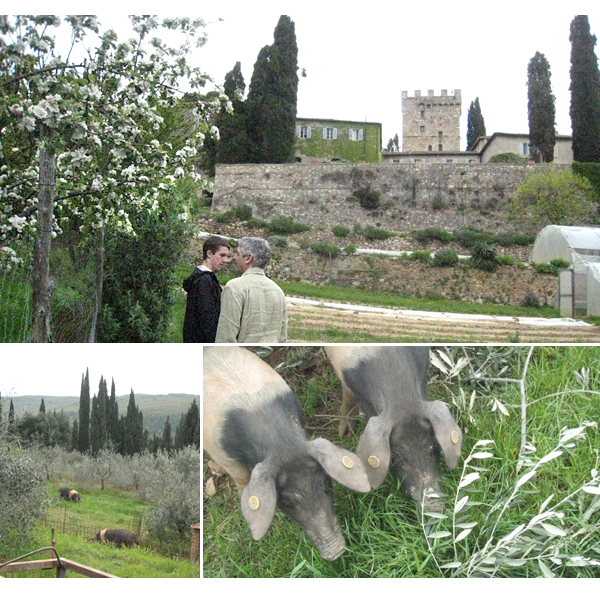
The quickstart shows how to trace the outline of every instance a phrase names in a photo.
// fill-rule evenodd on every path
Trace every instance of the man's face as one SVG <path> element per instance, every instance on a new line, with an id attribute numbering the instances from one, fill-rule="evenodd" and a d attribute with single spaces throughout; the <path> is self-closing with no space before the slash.
<path id="1" fill-rule="evenodd" d="M 210 250 L 207 251 L 208 268 L 209 266 L 215 273 L 221 270 L 223 266 L 227 263 L 229 254 L 229 248 L 222 246 L 214 253 Z"/>
<path id="2" fill-rule="evenodd" d="M 237 247 L 236 252 L 233 256 L 233 261 L 234 259 L 236 265 L 236 269 L 238 273 L 243 274 L 247 269 L 251 267 L 252 257 L 251 255 L 245 256 L 242 255 L 242 249 L 239 247 Z"/>

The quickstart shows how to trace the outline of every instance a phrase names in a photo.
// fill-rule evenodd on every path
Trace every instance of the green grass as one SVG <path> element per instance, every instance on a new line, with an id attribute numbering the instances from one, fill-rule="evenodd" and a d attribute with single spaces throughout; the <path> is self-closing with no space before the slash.
<path id="1" fill-rule="evenodd" d="M 440 541 L 430 550 L 422 527 L 418 506 L 403 495 L 398 479 L 390 473 L 383 486 L 364 495 L 334 484 L 334 507 L 346 539 L 346 553 L 334 562 L 324 561 L 297 526 L 278 512 L 268 533 L 259 541 L 253 541 L 239 509 L 239 496 L 234 486 L 220 478 L 218 493 L 204 501 L 204 577 L 438 577 L 451 577 L 452 569 L 438 569 L 442 564 L 468 560 L 484 543 L 499 513 L 492 508 L 503 504 L 526 469 L 517 467 L 521 442 L 520 392 L 515 384 L 468 382 L 466 371 L 452 378 L 431 368 L 428 398 L 446 400 L 464 432 L 463 455 L 456 470 L 441 466 L 449 519 L 440 521 L 445 529 L 451 521 L 451 512 L 466 457 L 479 439 L 495 440 L 490 449 L 494 456 L 477 462 L 487 470 L 469 487 L 471 500 L 482 504 L 469 509 L 470 521 L 478 522 L 472 533 L 454 546 Z M 537 449 L 530 457 L 537 461 L 557 446 L 562 427 L 574 428 L 600 419 L 600 347 L 535 347 L 526 378 L 527 412 L 526 441 Z M 552 506 L 591 479 L 591 471 L 598 466 L 600 435 L 597 427 L 588 427 L 583 441 L 546 464 L 523 488 L 506 512 L 497 521 L 496 534 L 499 539 L 538 514 L 541 504 L 553 494 Z M 281 371 L 303 404 L 309 437 L 326 437 L 341 446 L 354 450 L 357 440 L 337 438 L 337 419 L 342 389 L 318 347 L 277 347 L 289 351 L 282 359 L 302 358 L 311 363 L 304 372 L 299 365 Z M 565 518 L 553 522 L 569 535 L 562 551 L 571 556 L 580 555 L 600 560 L 597 537 L 600 526 L 600 508 L 585 521 L 581 515 L 595 496 L 581 492 L 561 508 Z M 529 347 L 494 348 L 497 359 L 486 375 L 520 379 Z M 498 577 L 541 577 L 540 565 L 533 559 L 518 567 L 499 568 Z M 599 567 L 556 566 L 547 562 L 560 577 L 600 577 Z M 588 392 L 582 392 L 576 376 L 584 368 L 589 368 Z M 473 361 L 476 353 L 486 353 L 490 347 L 469 347 L 466 351 Z M 469 404 L 472 390 L 477 391 L 472 409 L 460 402 L 460 388 Z M 508 409 L 508 416 L 493 408 L 495 399 Z M 455 362 L 466 352 L 455 346 L 451 356 Z M 212 475 L 205 465 L 204 480 Z M 565 395 L 555 394 L 565 390 L 576 390 Z M 359 422 L 359 434 L 365 425 Z"/>

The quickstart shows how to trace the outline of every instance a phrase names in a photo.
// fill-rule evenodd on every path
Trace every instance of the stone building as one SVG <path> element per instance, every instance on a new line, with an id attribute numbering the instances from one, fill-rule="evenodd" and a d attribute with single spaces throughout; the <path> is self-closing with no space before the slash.
<path id="1" fill-rule="evenodd" d="M 427 96 L 422 96 L 419 90 L 415 91 L 415 97 L 409 97 L 407 91 L 402 91 L 402 113 L 403 119 L 402 142 L 402 152 L 406 153 L 419 152 L 434 152 L 439 153 L 460 151 L 461 90 L 454 90 L 454 94 L 449 95 L 447 90 L 442 89 L 439 96 L 434 95 L 434 90 L 429 90 Z"/>
<path id="2" fill-rule="evenodd" d="M 376 163 L 381 161 L 382 127 L 380 123 L 322 119 L 296 118 L 296 145 L 295 150 L 297 162 L 308 163 L 329 162 Z"/>
<path id="3" fill-rule="evenodd" d="M 488 136 L 479 137 L 476 142 L 473 148 L 473 152 L 478 153 L 480 158 L 480 163 L 487 163 L 494 155 L 505 153 L 514 153 L 526 158 L 530 156 L 529 134 L 505 133 L 498 132 Z M 572 136 L 564 135 L 557 135 L 554 150 L 554 158 L 553 163 L 559 165 L 569 165 L 573 164 Z"/>

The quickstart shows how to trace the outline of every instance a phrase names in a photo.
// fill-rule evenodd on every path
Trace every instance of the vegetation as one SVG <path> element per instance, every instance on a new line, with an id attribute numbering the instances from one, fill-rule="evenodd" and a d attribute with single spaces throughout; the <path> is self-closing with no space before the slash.
<path id="1" fill-rule="evenodd" d="M 555 125 L 555 98 L 552 92 L 550 66 L 544 54 L 537 52 L 530 61 L 528 67 L 528 102 L 529 136 L 531 153 L 537 163 L 547 163 L 554 161 L 554 148 L 556 140 Z"/>
<path id="2" fill-rule="evenodd" d="M 478 97 L 471 103 L 468 111 L 467 128 L 467 143 L 466 141 L 467 150 L 473 150 L 474 145 L 478 138 L 486 135 L 486 131 L 485 124 Z"/>
<path id="3" fill-rule="evenodd" d="M 490 158 L 489 163 L 496 163 L 519 164 L 525 164 L 529 161 L 529 157 L 524 157 L 512 152 L 508 152 L 504 153 L 500 153 L 495 155 Z"/>
<path id="4" fill-rule="evenodd" d="M 335 225 L 332 229 L 334 236 L 338 237 L 343 238 L 347 237 L 351 232 L 351 230 L 347 227 L 343 225 Z"/>
<path id="5" fill-rule="evenodd" d="M 600 519 L 598 400 L 600 393 L 599 347 L 566 347 L 476 346 L 435 348 L 430 370 L 429 399 L 445 400 L 463 431 L 462 458 L 456 471 L 442 466 L 446 510 L 440 514 L 429 514 L 403 495 L 400 481 L 391 472 L 382 487 L 362 495 L 334 484 L 334 507 L 346 539 L 346 553 L 334 562 L 323 561 L 297 525 L 278 512 L 266 536 L 253 542 L 240 512 L 238 492 L 228 479 L 215 477 L 205 464 L 204 481 L 211 477 L 218 483 L 217 494 L 204 500 L 204 550 L 203 569 L 205 577 L 458 577 L 462 576 L 531 577 L 597 577 L 600 561 L 596 536 Z M 322 350 L 314 347 L 276 347 L 269 357 L 302 402 L 309 438 L 324 437 L 354 451 L 357 437 L 338 439 L 336 418 L 341 404 L 341 386 L 323 356 Z M 364 430 L 364 421 L 359 420 L 358 435 Z"/>
<path id="6" fill-rule="evenodd" d="M 353 192 L 353 196 L 358 199 L 360 206 L 368 210 L 373 210 L 378 208 L 380 204 L 381 193 L 367 186 L 358 189 Z"/>
<path id="7" fill-rule="evenodd" d="M 600 202 L 600 163 L 585 163 L 573 162 L 572 167 L 572 172 L 577 175 L 587 178 L 590 182 L 594 190 L 596 202 Z"/>
<path id="8" fill-rule="evenodd" d="M 368 239 L 375 240 L 384 240 L 394 236 L 394 233 L 381 228 L 374 227 L 370 225 L 368 225 L 362 230 L 362 234 Z"/>
<path id="9" fill-rule="evenodd" d="M 268 222 L 267 228 L 271 233 L 283 235 L 289 235 L 303 232 L 309 229 L 309 226 L 302 223 L 295 222 L 289 217 L 283 215 L 275 218 Z"/>
<path id="10" fill-rule="evenodd" d="M 309 245 L 310 249 L 314 252 L 321 256 L 333 258 L 337 257 L 341 252 L 340 248 L 333 244 L 329 242 L 323 241 L 318 242 L 314 242 Z"/>
<path id="11" fill-rule="evenodd" d="M 573 155 L 574 161 L 582 163 L 600 163 L 600 73 L 594 49 L 596 42 L 596 36 L 591 33 L 587 15 L 576 15 L 572 21 L 570 27 L 571 57 L 570 83 L 571 99 L 570 111 L 573 135 Z"/>
<path id="12" fill-rule="evenodd" d="M 474 267 L 488 272 L 492 272 L 496 270 L 500 263 L 496 250 L 493 246 L 483 243 L 478 243 L 472 247 L 470 261 Z"/>
<path id="13" fill-rule="evenodd" d="M 459 261 L 458 255 L 456 251 L 449 248 L 447 248 L 436 251 L 433 258 L 433 265 L 440 267 L 451 267 L 457 265 Z"/>
<path id="14" fill-rule="evenodd" d="M 508 206 L 507 213 L 512 217 L 528 223 L 536 228 L 551 224 L 579 225 L 593 223 L 596 219 L 596 206 L 592 186 L 588 180 L 572 173 L 568 170 L 548 168 L 542 171 L 528 175 L 525 180 L 517 188 Z"/>
<path id="15" fill-rule="evenodd" d="M 252 141 L 250 162 L 261 163 L 281 163 L 294 162 L 294 152 L 298 81 L 297 46 L 294 22 L 287 16 L 282 14 L 274 31 L 274 41 L 272 45 L 263 47 L 260 51 L 255 66 L 250 84 L 246 107 L 248 127 L 248 136 Z"/>

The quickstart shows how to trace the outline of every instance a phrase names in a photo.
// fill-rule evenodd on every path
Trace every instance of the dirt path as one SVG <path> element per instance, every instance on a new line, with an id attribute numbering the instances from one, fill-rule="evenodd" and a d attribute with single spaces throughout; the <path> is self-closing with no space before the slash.
<path id="1" fill-rule="evenodd" d="M 290 327 L 318 330 L 338 329 L 358 333 L 367 333 L 387 341 L 391 338 L 404 342 L 475 342 L 504 343 L 518 341 L 526 343 L 600 343 L 600 327 L 577 321 L 564 319 L 517 318 L 410 311 L 326 303 L 288 297 L 288 306 Z"/>

